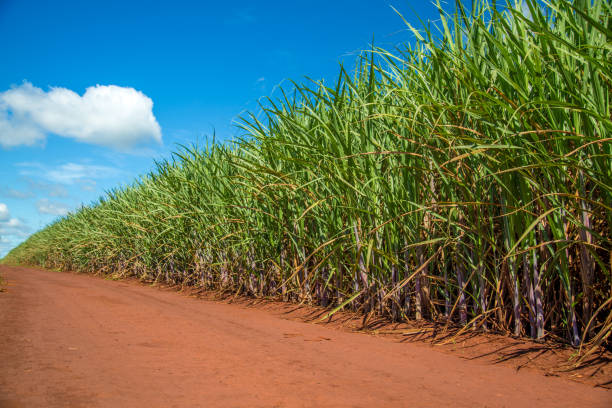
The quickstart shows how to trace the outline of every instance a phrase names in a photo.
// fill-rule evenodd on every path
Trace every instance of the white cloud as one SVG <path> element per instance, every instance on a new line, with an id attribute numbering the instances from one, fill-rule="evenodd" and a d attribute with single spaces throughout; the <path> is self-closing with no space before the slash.
<path id="1" fill-rule="evenodd" d="M 24 226 L 24 225 L 22 222 L 15 218 L 11 218 L 7 221 L 2 223 L 2 226 L 6 228 L 20 228 Z"/>
<path id="2" fill-rule="evenodd" d="M 9 219 L 10 218 L 10 214 L 7 205 L 3 203 L 0 203 L 0 222 L 2 222 Z"/>
<path id="3" fill-rule="evenodd" d="M 31 232 L 31 228 L 18 219 L 10 217 L 10 212 L 6 204 L 0 202 L 0 257 L 4 256 L 7 251 L 15 246 L 28 236 Z"/>
<path id="4" fill-rule="evenodd" d="M 47 214 L 61 216 L 68 214 L 69 210 L 64 204 L 58 202 L 54 202 L 47 199 L 42 199 L 36 202 L 36 206 L 39 213 L 43 214 Z"/>
<path id="5" fill-rule="evenodd" d="M 101 179 L 113 177 L 118 175 L 122 172 L 116 168 L 107 166 L 89 164 L 65 163 L 55 167 L 48 167 L 40 163 L 32 162 L 25 162 L 16 164 L 23 169 L 19 173 L 24 176 L 34 176 L 38 178 L 43 178 L 54 183 L 69 184 L 73 184 L 77 182 L 91 182 L 95 179 Z M 62 195 L 55 195 L 58 197 Z"/>
<path id="6" fill-rule="evenodd" d="M 10 250 L 14 248 L 18 245 L 25 240 L 25 238 L 30 234 L 26 234 L 19 236 L 14 235 L 9 237 L 2 236 L 0 230 L 0 259 L 4 257 Z"/>
<path id="7" fill-rule="evenodd" d="M 78 180 L 84 179 L 101 178 L 111 177 L 117 174 L 117 170 L 111 167 L 98 165 L 87 165 L 72 163 L 66 163 L 48 172 L 47 177 L 50 181 L 67 184 L 71 184 Z"/>
<path id="8" fill-rule="evenodd" d="M 0 146 L 7 148 L 22 145 L 31 146 L 44 143 L 46 137 L 45 133 L 40 128 L 29 122 L 10 117 L 5 106 L 0 101 Z"/>
<path id="9" fill-rule="evenodd" d="M 152 111 L 153 101 L 141 92 L 134 89 L 112 85 L 105 86 L 99 85 L 87 88 L 85 93 L 81 96 L 71 90 L 64 88 L 52 88 L 47 92 L 26 82 L 21 85 L 0 93 L 0 145 L 6 148 L 14 146 L 43 144 L 48 133 L 73 139 L 77 141 L 110 147 L 120 150 L 153 141 L 161 144 L 161 129 Z"/>
<path id="10" fill-rule="evenodd" d="M 22 238 L 28 236 L 32 229 L 17 218 L 12 218 L 4 222 L 0 222 L 0 236 L 12 236 Z"/>

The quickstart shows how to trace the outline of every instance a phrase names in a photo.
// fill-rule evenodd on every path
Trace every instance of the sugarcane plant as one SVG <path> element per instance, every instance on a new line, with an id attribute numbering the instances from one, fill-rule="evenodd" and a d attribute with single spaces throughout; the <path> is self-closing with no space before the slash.
<path id="1" fill-rule="evenodd" d="M 612 331 L 611 227 L 612 223 L 611 53 L 612 7 L 608 0 L 526 0 L 507 5 L 475 0 L 468 7 L 458 0 L 450 14 L 437 2 L 441 22 L 434 28 L 417 29 L 406 22 L 415 39 L 390 51 L 373 47 L 357 57 L 354 69 L 339 68 L 337 80 L 292 82 L 275 97 L 262 99 L 259 113 L 244 115 L 239 124 L 243 136 L 230 142 L 185 146 L 129 186 L 110 191 L 95 204 L 85 206 L 45 227 L 8 254 L 4 261 L 86 272 L 127 276 L 320 305 L 330 308 L 327 317 L 344 308 L 397 320 L 426 320 L 541 339 L 547 337 L 577 345 L 605 346 Z"/>

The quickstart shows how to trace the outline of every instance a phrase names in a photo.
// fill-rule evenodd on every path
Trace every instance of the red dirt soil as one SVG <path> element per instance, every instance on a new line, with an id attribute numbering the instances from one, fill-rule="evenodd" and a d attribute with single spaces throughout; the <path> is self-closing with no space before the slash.
<path id="1" fill-rule="evenodd" d="M 133 282 L 106 280 L 90 276 L 53 272 L 29 268 L 0 266 L 0 274 L 6 282 L 5 291 L 0 294 L 0 407 L 312 407 L 316 406 L 355 407 L 411 406 L 500 407 L 535 406 L 539 407 L 612 407 L 612 391 L 558 377 L 550 377 L 537 370 L 520 370 L 483 360 L 470 360 L 426 346 L 398 341 L 396 337 L 376 337 L 286 318 L 270 309 L 186 297 L 171 291 L 156 290 Z"/>

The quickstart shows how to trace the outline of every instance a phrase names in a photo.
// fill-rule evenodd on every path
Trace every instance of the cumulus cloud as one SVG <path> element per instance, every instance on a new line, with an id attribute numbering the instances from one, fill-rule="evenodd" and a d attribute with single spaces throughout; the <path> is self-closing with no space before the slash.
<path id="1" fill-rule="evenodd" d="M 0 203 L 0 223 L 9 219 L 10 215 L 7 205 L 3 203 Z"/>
<path id="2" fill-rule="evenodd" d="M 10 250 L 18 245 L 26 239 L 29 235 L 29 233 L 23 232 L 15 233 L 8 236 L 3 236 L 4 232 L 1 226 L 0 228 L 0 259 L 4 257 Z"/>
<path id="3" fill-rule="evenodd" d="M 69 211 L 67 207 L 63 204 L 58 202 L 54 202 L 47 199 L 42 199 L 37 201 L 36 205 L 37 209 L 40 214 L 47 214 L 51 215 L 62 216 L 67 215 Z"/>
<path id="4" fill-rule="evenodd" d="M 3 203 L 0 203 L 0 258 L 4 257 L 9 250 L 17 245 L 30 235 L 32 229 L 20 220 L 11 216 L 7 205 Z"/>
<path id="5" fill-rule="evenodd" d="M 0 235 L 6 240 L 12 237 L 13 239 L 26 237 L 31 232 L 31 228 L 18 219 L 11 216 L 8 208 L 6 204 L 0 202 Z"/>
<path id="6" fill-rule="evenodd" d="M 21 145 L 35 145 L 44 143 L 47 135 L 51 134 L 71 138 L 77 141 L 109 147 L 122 150 L 144 143 L 154 142 L 161 143 L 161 129 L 152 111 L 153 101 L 141 92 L 131 88 L 110 85 L 106 86 L 98 85 L 87 88 L 82 96 L 66 88 L 51 88 L 47 93 L 27 82 L 21 85 L 0 93 L 0 145 L 6 148 Z"/>
<path id="7" fill-rule="evenodd" d="M 11 236 L 21 238 L 27 237 L 31 231 L 31 228 L 18 219 L 16 218 L 11 218 L 4 222 L 0 222 L 0 235 L 7 237 L 7 236 Z"/>

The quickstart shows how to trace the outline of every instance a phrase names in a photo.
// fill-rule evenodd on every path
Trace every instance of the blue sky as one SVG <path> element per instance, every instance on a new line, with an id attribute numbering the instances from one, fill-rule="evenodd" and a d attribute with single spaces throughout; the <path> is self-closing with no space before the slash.
<path id="1" fill-rule="evenodd" d="M 95 200 L 110 188 L 130 182 L 153 167 L 154 159 L 168 158 L 178 143 L 187 144 L 210 137 L 215 130 L 218 140 L 228 140 L 240 132 L 232 125 L 244 111 L 256 111 L 258 98 L 275 94 L 273 89 L 287 79 L 335 79 L 340 61 L 350 65 L 359 51 L 368 48 L 374 37 L 375 44 L 390 49 L 412 37 L 391 6 L 395 7 L 415 26 L 421 26 L 415 13 L 425 21 L 437 19 L 437 10 L 427 1 L 392 0 L 279 2 L 227 1 L 56 1 L 0 0 L 0 47 L 4 61 L 0 66 L 0 257 L 32 233 L 63 214 Z"/>

